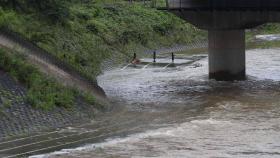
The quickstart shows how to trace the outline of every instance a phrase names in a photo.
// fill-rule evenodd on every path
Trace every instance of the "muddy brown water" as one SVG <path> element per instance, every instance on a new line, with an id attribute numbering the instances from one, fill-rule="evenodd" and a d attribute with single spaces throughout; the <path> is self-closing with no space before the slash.
<path id="1" fill-rule="evenodd" d="M 209 157 L 229 157 L 254 158 L 258 157 L 275 158 L 280 158 L 280 49 L 258 49 L 246 51 L 248 81 L 220 82 L 208 80 L 207 56 L 191 64 L 168 68 L 156 67 L 149 67 L 145 69 L 137 69 L 130 67 L 122 70 L 118 69 L 106 72 L 98 78 L 99 83 L 104 89 L 109 98 L 114 101 L 115 105 L 114 109 L 96 120 L 86 128 L 74 129 L 82 132 L 89 129 L 96 130 L 90 137 L 104 136 L 99 139 L 93 140 L 76 148 L 63 149 L 52 153 L 34 156 L 31 158 L 90 158 L 95 157 L 102 158 L 117 157 L 122 158 L 135 157 L 189 157 L 194 158 Z"/>

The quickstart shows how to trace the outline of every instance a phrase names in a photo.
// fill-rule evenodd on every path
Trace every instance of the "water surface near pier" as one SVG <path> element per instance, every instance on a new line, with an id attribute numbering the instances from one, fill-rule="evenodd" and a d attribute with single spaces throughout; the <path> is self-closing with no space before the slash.
<path id="1" fill-rule="evenodd" d="M 157 67 L 148 67 L 144 69 L 137 69 L 129 67 L 125 69 L 117 69 L 106 72 L 97 79 L 108 95 L 116 104 L 113 110 L 95 121 L 102 127 L 95 135 L 114 133 L 110 137 L 73 149 L 65 149 L 61 151 L 34 157 L 67 158 L 89 158 L 96 157 L 105 158 L 118 157 L 122 158 L 131 157 L 188 157 L 192 158 L 211 157 L 250 157 L 254 158 L 259 157 L 276 158 L 280 156 L 280 49 L 265 49 L 261 50 L 250 50 L 246 52 L 248 81 L 220 82 L 208 80 L 208 61 L 207 57 L 188 65 L 167 68 Z"/>

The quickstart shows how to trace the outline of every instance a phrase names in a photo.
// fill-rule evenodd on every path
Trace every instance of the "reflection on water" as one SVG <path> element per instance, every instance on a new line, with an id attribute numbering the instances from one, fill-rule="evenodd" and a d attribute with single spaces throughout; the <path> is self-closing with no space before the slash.
<path id="1" fill-rule="evenodd" d="M 280 49 L 269 49 L 265 50 L 251 50 L 247 52 L 247 68 L 248 80 L 237 82 L 218 82 L 207 79 L 208 70 L 206 57 L 192 64 L 166 69 L 150 67 L 144 70 L 129 68 L 122 70 L 110 71 L 99 77 L 99 82 L 106 92 L 116 103 L 115 111 L 104 116 L 108 121 L 101 123 L 106 128 L 101 133 L 110 132 L 125 131 L 96 143 L 87 145 L 74 149 L 68 149 L 42 156 L 44 157 L 59 158 L 80 157 L 85 158 L 98 157 L 102 158 L 117 157 L 123 158 L 130 157 L 241 157 L 280 157 L 280 61 Z"/>

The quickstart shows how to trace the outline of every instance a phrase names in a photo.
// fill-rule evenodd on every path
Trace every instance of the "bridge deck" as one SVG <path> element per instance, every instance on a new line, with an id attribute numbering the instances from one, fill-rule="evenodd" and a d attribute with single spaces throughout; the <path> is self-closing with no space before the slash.
<path id="1" fill-rule="evenodd" d="M 166 0 L 167 4 L 167 9 L 175 10 L 179 9 L 188 10 L 280 10 L 280 0 Z"/>

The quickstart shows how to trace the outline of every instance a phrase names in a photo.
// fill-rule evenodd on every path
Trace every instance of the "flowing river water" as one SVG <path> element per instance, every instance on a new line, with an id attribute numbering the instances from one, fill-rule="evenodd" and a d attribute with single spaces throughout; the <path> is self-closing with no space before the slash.
<path id="1" fill-rule="evenodd" d="M 246 51 L 248 81 L 220 82 L 208 79 L 208 60 L 207 55 L 196 55 L 200 59 L 190 64 L 166 68 L 149 66 L 144 69 L 128 67 L 124 69 L 117 69 L 106 72 L 98 78 L 100 84 L 115 104 L 112 110 L 93 122 L 97 131 L 94 136 L 105 134 L 105 137 L 89 144 L 73 149 L 67 149 L 44 155 L 33 157 L 56 158 L 117 158 L 160 157 L 167 158 L 171 157 L 210 158 L 251 157 L 280 158 L 280 49 L 258 49 Z"/>

